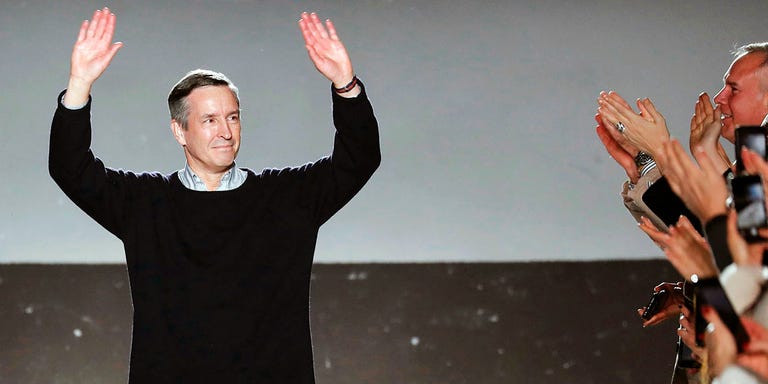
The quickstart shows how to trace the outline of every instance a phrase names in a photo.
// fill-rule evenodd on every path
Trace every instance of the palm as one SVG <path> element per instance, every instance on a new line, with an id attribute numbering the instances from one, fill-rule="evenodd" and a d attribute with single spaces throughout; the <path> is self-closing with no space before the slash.
<path id="1" fill-rule="evenodd" d="M 330 80 L 338 87 L 342 87 L 352 80 L 354 73 L 349 56 L 343 44 L 339 38 L 332 22 L 327 19 L 325 27 L 320 21 L 317 15 L 313 13 L 311 15 L 304 13 L 299 22 L 309 56 L 313 63 L 320 73 Z"/>
<path id="2" fill-rule="evenodd" d="M 105 71 L 112 59 L 120 48 L 123 43 L 111 43 L 114 33 L 116 17 L 106 8 L 95 12 L 91 21 L 84 21 L 73 49 L 71 60 L 71 76 L 88 84 L 92 83 Z"/>
<path id="3" fill-rule="evenodd" d="M 713 146 L 719 137 L 721 125 L 720 119 L 721 115 L 719 108 L 713 109 L 707 94 L 703 92 L 695 106 L 695 112 L 691 119 L 691 147 L 695 148 L 695 145 L 703 145 L 708 144 Z"/>

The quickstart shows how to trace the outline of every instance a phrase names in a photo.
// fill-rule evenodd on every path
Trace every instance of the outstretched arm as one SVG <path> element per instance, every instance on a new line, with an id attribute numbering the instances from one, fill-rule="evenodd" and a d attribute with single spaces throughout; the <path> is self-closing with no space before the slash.
<path id="1" fill-rule="evenodd" d="M 361 91 L 360 86 L 353 83 L 355 75 L 348 53 L 338 36 L 334 25 L 330 20 L 326 20 L 324 26 L 315 12 L 310 14 L 303 12 L 299 21 L 299 24 L 308 54 L 314 65 L 320 73 L 333 83 L 334 88 L 339 89 L 349 85 L 354 85 L 349 91 L 338 92 L 340 96 L 349 98 L 357 96 Z"/>
<path id="2" fill-rule="evenodd" d="M 120 42 L 112 43 L 115 28 L 116 16 L 106 7 L 101 10 L 96 10 L 93 15 L 92 20 L 85 20 L 81 25 L 80 30 L 72 51 L 70 75 L 68 86 L 63 102 L 66 107 L 78 107 L 87 103 L 93 83 L 100 77 L 123 44 Z"/>

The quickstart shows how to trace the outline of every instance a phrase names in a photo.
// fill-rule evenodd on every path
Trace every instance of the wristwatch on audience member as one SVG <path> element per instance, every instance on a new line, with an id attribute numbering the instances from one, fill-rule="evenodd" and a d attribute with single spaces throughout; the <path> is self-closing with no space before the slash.
<path id="1" fill-rule="evenodd" d="M 657 166 L 652 156 L 640 150 L 634 158 L 635 164 L 640 172 L 641 177 L 648 173 L 651 170 Z"/>

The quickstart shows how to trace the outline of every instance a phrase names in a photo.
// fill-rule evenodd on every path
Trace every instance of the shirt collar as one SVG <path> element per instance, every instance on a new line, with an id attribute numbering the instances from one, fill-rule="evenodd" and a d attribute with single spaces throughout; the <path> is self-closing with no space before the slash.
<path id="1" fill-rule="evenodd" d="M 234 165 L 224 174 L 216 191 L 225 191 L 235 189 L 242 185 L 247 177 L 247 173 L 241 169 L 236 167 L 236 164 L 232 164 Z M 181 182 L 186 188 L 197 191 L 208 191 L 206 186 L 202 179 L 190 168 L 188 163 L 186 163 L 184 169 L 178 172 L 178 176 Z"/>

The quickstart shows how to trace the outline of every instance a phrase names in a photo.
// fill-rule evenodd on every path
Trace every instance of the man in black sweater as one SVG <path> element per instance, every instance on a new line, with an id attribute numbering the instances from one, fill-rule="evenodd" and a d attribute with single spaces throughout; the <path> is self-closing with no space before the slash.
<path id="1" fill-rule="evenodd" d="M 184 170 L 170 174 L 138 173 L 107 168 L 90 150 L 90 89 L 123 44 L 112 42 L 116 17 L 105 7 L 83 23 L 72 53 L 69 85 L 61 95 L 52 125 L 49 160 L 50 175 L 73 202 L 124 243 L 134 312 L 129 380 L 134 383 L 314 383 L 314 378 L 309 320 L 309 281 L 318 228 L 361 189 L 381 162 L 377 123 L 361 82 L 355 77 L 349 57 L 330 20 L 323 24 L 315 14 L 302 14 L 299 23 L 311 61 L 332 84 L 333 116 L 336 132 L 332 155 L 300 167 L 255 171 L 234 166 L 240 139 L 240 107 L 236 87 L 221 73 L 199 70 L 191 72 L 175 85 L 169 96 L 172 134 L 183 148 L 187 163 Z"/>

